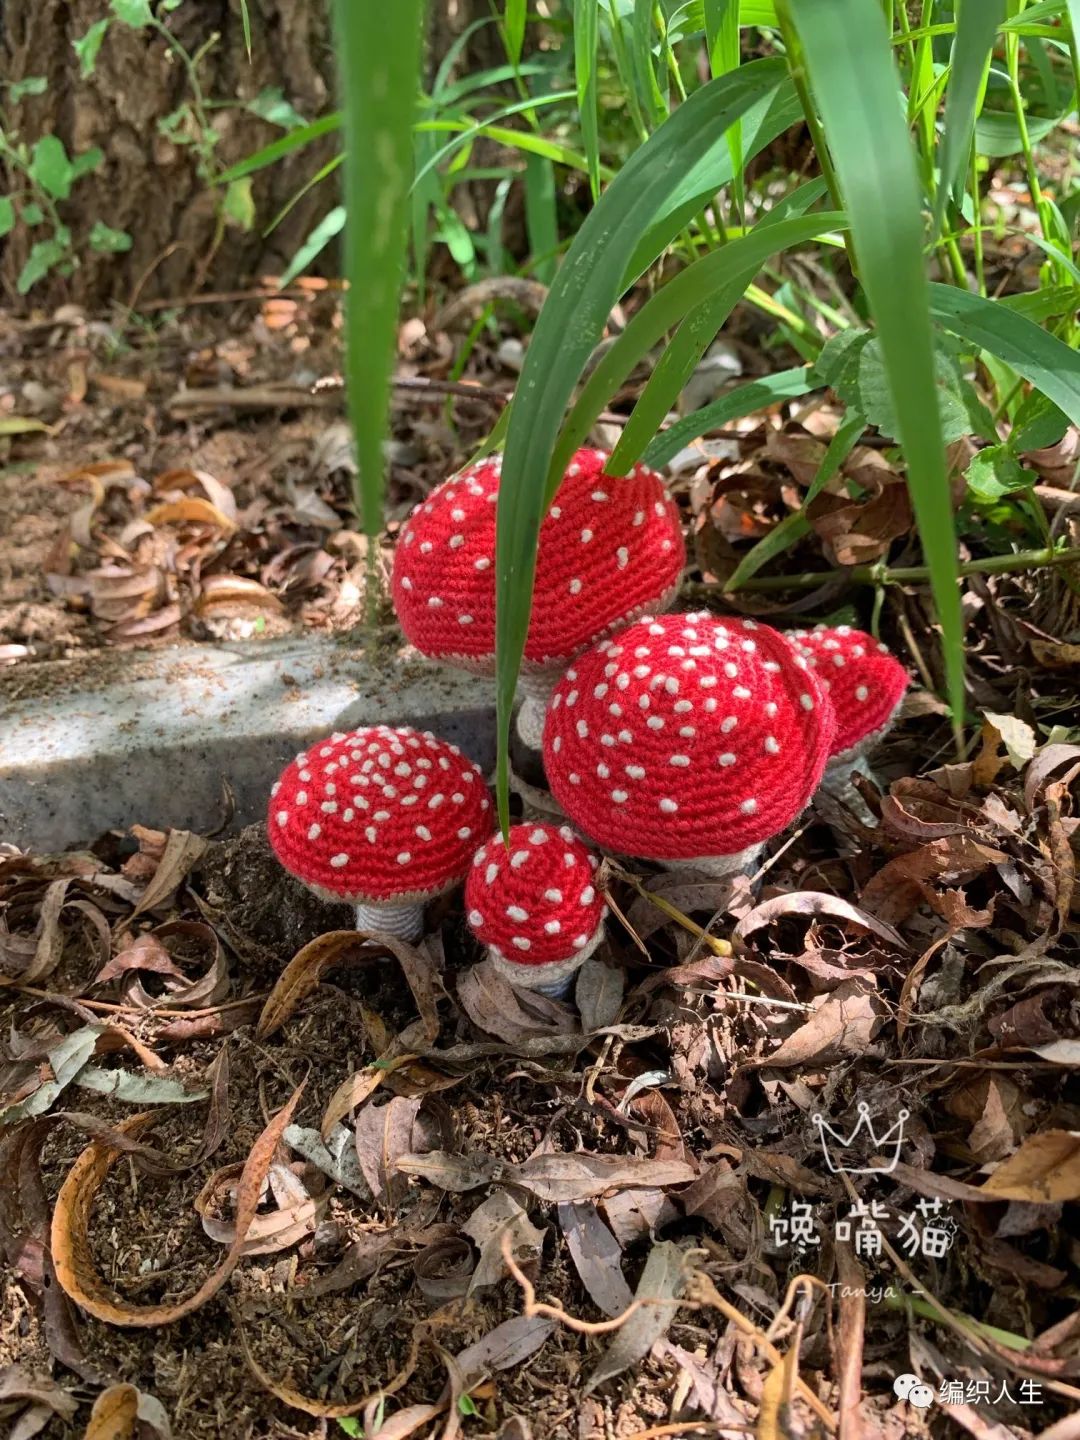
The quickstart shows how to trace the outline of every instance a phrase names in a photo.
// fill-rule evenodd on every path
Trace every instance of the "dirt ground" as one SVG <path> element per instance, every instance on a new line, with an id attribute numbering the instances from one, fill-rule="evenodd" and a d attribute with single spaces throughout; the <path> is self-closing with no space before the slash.
<path id="1" fill-rule="evenodd" d="M 881 598 L 880 631 L 920 680 L 877 761 L 876 827 L 821 797 L 759 877 L 759 887 L 686 875 L 604 874 L 616 915 L 572 1007 L 501 990 L 465 929 L 459 895 L 432 907 L 427 941 L 396 954 L 349 938 L 350 911 L 321 903 L 277 866 L 260 827 L 216 840 L 158 833 L 152 814 L 67 856 L 24 856 L 0 845 L 0 968 L 12 993 L 3 1011 L 0 1424 L 17 1437 L 83 1435 L 94 1404 L 121 1417 L 95 1435 L 167 1434 L 192 1440 L 414 1434 L 617 1440 L 679 1434 L 817 1436 L 854 1408 L 867 1436 L 1036 1436 L 1075 1409 L 1080 1393 L 1080 1149 L 1077 843 L 1080 737 L 1075 730 L 1077 577 L 1066 571 L 976 579 L 967 596 L 972 707 L 991 716 L 959 761 L 932 686 L 940 667 L 925 593 L 897 585 Z M 120 327 L 75 315 L 0 329 L 0 413 L 48 426 L 0 436 L 0 662 L 16 666 L 107 647 L 219 634 L 258 638 L 292 628 L 348 629 L 364 620 L 366 546 L 349 514 L 349 459 L 335 390 L 310 391 L 337 370 L 334 297 L 317 291 Z M 720 577 L 799 492 L 829 416 L 756 418 L 671 481 L 687 520 L 690 581 Z M 486 340 L 464 372 L 474 396 L 422 394 L 412 382 L 448 382 L 456 342 L 436 323 L 402 330 L 387 541 L 413 501 L 458 464 L 493 421 L 514 379 Z M 822 618 L 872 624 L 875 595 L 828 584 L 809 594 L 747 597 L 745 611 L 786 626 Z M 878 1133 L 851 1140 L 854 1173 L 834 1173 L 812 1114 L 850 1136 L 864 1103 Z M 893 1381 L 913 1371 L 934 1387 L 929 1410 L 898 1398 Z M 86 1087 L 84 1064 L 125 1076 L 120 1096 Z M 791 559 L 807 569 L 831 563 L 816 534 Z M 235 1266 L 203 1304 L 183 1304 L 224 1265 Z M 1061 489 L 1070 459 L 1047 455 L 1044 483 Z M 182 388 L 217 391 L 213 401 L 176 405 Z M 907 1110 L 902 1147 L 880 1137 Z M 250 392 L 288 386 L 256 410 Z M 857 463 L 882 466 L 871 444 Z"/>

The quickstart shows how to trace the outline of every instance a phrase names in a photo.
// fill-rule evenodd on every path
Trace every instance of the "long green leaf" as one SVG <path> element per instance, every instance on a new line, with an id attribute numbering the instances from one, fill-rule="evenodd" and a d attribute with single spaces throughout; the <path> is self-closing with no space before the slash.
<path id="1" fill-rule="evenodd" d="M 298 275 L 304 272 L 313 261 L 346 226 L 346 207 L 340 205 L 333 208 L 314 228 L 293 257 L 280 277 L 278 283 L 281 288 L 287 287 Z"/>
<path id="2" fill-rule="evenodd" d="M 543 283 L 550 284 L 555 274 L 558 245 L 558 230 L 556 208 L 556 188 L 554 167 L 549 160 L 536 156 L 529 156 L 526 163 L 525 180 L 525 209 L 527 234 L 533 262 L 533 274 Z"/>
<path id="3" fill-rule="evenodd" d="M 600 177 L 597 71 L 598 49 L 598 0 L 575 0 L 573 14 L 573 35 L 576 87 L 582 137 L 588 164 L 591 191 L 594 201 L 599 195 Z"/>
<path id="4" fill-rule="evenodd" d="M 341 111 L 335 111 L 312 122 L 293 130 L 250 155 L 218 176 L 216 183 L 220 186 L 225 186 L 269 165 L 326 134 L 338 131 L 342 126 L 343 117 Z"/>
<path id="5" fill-rule="evenodd" d="M 525 35 L 527 8 L 527 0 L 506 0 L 505 22 L 506 30 L 506 46 L 508 55 L 515 67 L 520 63 Z"/>
<path id="6" fill-rule="evenodd" d="M 667 346 L 634 409 L 612 456 L 608 473 L 624 476 L 640 456 L 666 415 L 672 408 L 708 347 L 729 315 L 732 307 L 725 288 L 697 311 L 686 317 L 671 343 Z M 798 188 L 769 211 L 752 233 L 756 235 L 785 220 L 805 213 L 824 193 L 824 182 L 819 180 Z M 736 241 L 722 251 L 735 279 L 741 241 Z M 738 295 L 746 288 L 740 283 Z"/>
<path id="7" fill-rule="evenodd" d="M 657 469 L 667 465 L 673 457 L 699 437 L 730 422 L 785 399 L 802 397 L 816 387 L 810 382 L 810 369 L 802 365 L 738 387 L 716 401 L 681 418 L 657 436 L 646 450 L 642 458 L 646 465 Z"/>
<path id="8" fill-rule="evenodd" d="M 667 113 L 667 106 L 657 81 L 652 54 L 654 36 L 653 23 L 653 10 L 654 0 L 634 0 L 632 41 L 635 73 L 638 80 L 638 88 L 643 107 L 650 117 L 654 128 L 662 123 Z"/>
<path id="9" fill-rule="evenodd" d="M 335 17 L 344 106 L 346 240 L 344 269 L 349 283 L 345 315 L 345 364 L 349 414 L 358 454 L 357 510 L 367 533 L 375 537 L 381 528 L 384 471 L 383 444 L 388 426 L 389 395 L 397 329 L 399 296 L 404 266 L 413 152 L 412 127 L 416 102 L 422 37 L 423 0 L 395 0 L 392 5 L 355 4 L 353 0 L 336 0 Z"/>
<path id="10" fill-rule="evenodd" d="M 499 743 L 498 789 L 501 822 L 508 826 L 507 743 L 516 682 L 529 624 L 539 530 L 556 438 L 568 401 L 619 296 L 630 260 L 644 230 L 669 209 L 682 177 L 758 99 L 775 89 L 784 73 L 782 63 L 763 59 L 699 88 L 646 143 L 633 154 L 586 219 L 560 269 L 536 324 L 512 407 L 497 513 L 497 603 L 496 628 Z"/>
<path id="11" fill-rule="evenodd" d="M 1006 0 L 962 0 L 953 47 L 940 158 L 940 178 L 935 215 L 935 230 L 940 233 L 947 200 L 951 195 L 958 204 L 970 153 L 976 118 L 981 102 L 998 25 L 1005 16 Z"/>
<path id="12" fill-rule="evenodd" d="M 790 6 L 803 47 L 809 76 L 848 211 L 861 280 L 877 328 L 907 464 L 908 481 L 942 634 L 948 697 L 958 739 L 964 715 L 964 661 L 956 537 L 935 383 L 934 352 L 924 260 L 921 199 L 913 152 L 898 104 L 898 81 L 883 13 L 878 4 L 855 0 L 781 0 Z"/>
<path id="13" fill-rule="evenodd" d="M 704 15 L 706 36 L 711 72 L 714 77 L 737 69 L 740 63 L 739 0 L 704 0 Z M 733 192 L 736 211 L 742 222 L 745 212 L 741 122 L 736 122 L 727 134 L 733 169 Z"/>
<path id="14" fill-rule="evenodd" d="M 930 309 L 938 322 L 960 338 L 989 352 L 1011 367 L 1063 410 L 1074 424 L 1080 424 L 1080 354 L 1020 313 L 1004 304 L 949 286 L 933 283 L 930 287 Z"/>
<path id="15" fill-rule="evenodd" d="M 598 362 L 584 385 L 560 434 L 549 479 L 549 498 L 572 454 L 583 442 L 608 400 L 638 364 L 672 327 L 680 323 L 689 313 L 708 314 L 710 325 L 721 326 L 762 265 L 772 256 L 846 225 L 845 217 L 839 211 L 793 218 L 768 226 L 764 225 L 699 260 L 676 276 L 635 313 L 626 328 Z"/>

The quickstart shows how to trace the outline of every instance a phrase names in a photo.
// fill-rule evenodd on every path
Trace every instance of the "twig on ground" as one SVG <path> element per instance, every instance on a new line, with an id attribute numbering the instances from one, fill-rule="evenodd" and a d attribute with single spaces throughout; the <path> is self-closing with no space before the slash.
<path id="1" fill-rule="evenodd" d="M 676 1307 L 680 1302 L 648 1301 L 636 1299 L 618 1316 L 606 1321 L 589 1322 L 569 1314 L 558 1301 L 555 1305 L 536 1301 L 535 1288 L 517 1264 L 512 1253 L 509 1231 L 504 1231 L 501 1240 L 501 1253 L 507 1269 L 522 1291 L 523 1303 L 523 1314 L 528 1317 L 540 1316 L 552 1319 L 573 1331 L 585 1335 L 595 1335 L 608 1334 L 621 1328 L 636 1311 L 648 1305 L 669 1304 Z"/>
<path id="2" fill-rule="evenodd" d="M 618 870 L 619 877 L 635 889 L 637 893 L 661 910 L 670 919 L 695 936 L 718 957 L 727 958 L 733 954 L 731 943 L 712 935 L 664 899 L 647 889 L 637 877 L 626 871 Z"/>

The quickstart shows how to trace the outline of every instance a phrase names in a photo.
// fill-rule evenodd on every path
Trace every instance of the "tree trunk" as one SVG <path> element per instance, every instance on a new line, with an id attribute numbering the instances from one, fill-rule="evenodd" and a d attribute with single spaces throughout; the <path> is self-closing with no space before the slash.
<path id="1" fill-rule="evenodd" d="M 57 205 L 79 263 L 68 279 L 55 272 L 20 300 L 14 287 L 32 243 L 46 233 L 18 224 L 2 243 L 0 279 L 10 303 L 47 307 L 67 300 L 90 306 L 162 297 L 181 299 L 196 288 L 230 289 L 245 284 L 256 274 L 279 272 L 338 196 L 332 179 L 305 195 L 271 236 L 262 235 L 267 225 L 335 151 L 333 135 L 297 151 L 253 176 L 254 223 L 249 230 L 221 221 L 222 191 L 211 184 L 195 144 L 179 142 L 162 131 L 162 120 L 193 99 L 191 78 L 184 63 L 161 34 L 110 21 L 93 72 L 83 79 L 73 45 L 109 10 L 97 0 L 0 0 L 0 72 L 8 83 L 39 75 L 49 82 L 43 94 L 25 95 L 7 108 L 2 129 L 31 147 L 42 135 L 58 135 L 72 157 L 98 146 L 105 155 L 99 168 L 74 183 L 70 197 Z M 306 120 L 314 119 L 332 106 L 334 57 L 329 35 L 328 6 L 319 0 L 246 0 L 252 34 L 251 61 L 246 54 L 240 0 L 188 0 L 160 18 L 191 56 L 206 47 L 196 70 L 214 143 L 209 164 L 216 173 L 285 133 L 241 107 L 274 85 Z M 95 254 L 86 241 L 95 220 L 131 235 L 132 248 L 120 254 Z M 8 168 L 0 194 L 17 191 L 22 181 Z"/>

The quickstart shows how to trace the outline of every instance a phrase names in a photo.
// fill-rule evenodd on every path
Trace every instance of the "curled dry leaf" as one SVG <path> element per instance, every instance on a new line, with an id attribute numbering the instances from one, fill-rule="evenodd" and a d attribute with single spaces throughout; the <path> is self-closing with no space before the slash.
<path id="1" fill-rule="evenodd" d="M 426 1299 L 441 1304 L 449 1300 L 464 1297 L 469 1291 L 474 1273 L 474 1261 L 472 1247 L 460 1236 L 453 1235 L 435 1240 L 416 1256 L 413 1263 L 414 1276 L 418 1287 Z"/>
<path id="2" fill-rule="evenodd" d="M 327 932 L 302 948 L 287 965 L 264 1004 L 256 1030 L 257 1039 L 267 1039 L 289 1019 L 303 999 L 317 987 L 326 971 L 338 965 L 371 964 L 390 955 L 398 959 L 423 1020 L 428 1040 L 434 1040 L 440 1030 L 435 1003 L 434 967 L 419 950 L 389 935 L 344 930 Z"/>
<path id="3" fill-rule="evenodd" d="M 757 906 L 739 921 L 734 933 L 736 937 L 742 939 L 778 919 L 792 916 L 807 917 L 824 917 L 847 921 L 869 931 L 888 944 L 900 950 L 907 950 L 907 945 L 895 928 L 838 896 L 816 891 L 799 891 L 773 897 Z"/>
<path id="4" fill-rule="evenodd" d="M 600 1029 L 615 1023 L 621 1010 L 625 987 L 625 973 L 621 968 L 608 965 L 593 956 L 586 960 L 578 973 L 575 989 L 575 999 L 581 1018 L 582 1027 L 586 1032 Z"/>
<path id="5" fill-rule="evenodd" d="M 382 1105 L 369 1104 L 360 1111 L 355 1126 L 356 1151 L 361 1170 L 375 1198 L 388 1208 L 397 1204 L 405 1193 L 406 1183 L 399 1171 L 401 1159 L 414 1150 L 418 1139 L 423 1139 L 416 1127 L 424 1097 L 411 1098 L 394 1097 Z"/>
<path id="6" fill-rule="evenodd" d="M 255 1214 L 242 1243 L 242 1255 L 279 1253 L 315 1231 L 326 1205 L 311 1197 L 301 1180 L 279 1161 L 271 1164 L 264 1195 L 273 1196 L 277 1209 Z M 194 1201 L 194 1208 L 201 1218 L 204 1231 L 213 1241 L 230 1246 L 237 1244 L 236 1224 L 210 1212 L 227 1206 L 227 1197 L 234 1194 L 241 1166 L 227 1166 L 212 1175 Z"/>
<path id="7" fill-rule="evenodd" d="M 677 1308 L 676 1297 L 681 1294 L 685 1278 L 685 1257 L 679 1247 L 670 1241 L 653 1245 L 634 1296 L 641 1305 L 617 1332 L 613 1341 L 585 1384 L 584 1393 L 589 1394 L 605 1381 L 614 1378 L 644 1358 L 657 1340 L 665 1335 L 675 1317 Z"/>
<path id="8" fill-rule="evenodd" d="M 146 520 L 152 526 L 195 524 L 212 526 L 230 535 L 235 529 L 235 521 L 208 500 L 195 496 L 173 501 L 168 501 L 156 506 L 147 513 Z"/>
<path id="9" fill-rule="evenodd" d="M 473 1241 L 480 1253 L 474 1274 L 468 1287 L 469 1291 L 499 1283 L 507 1273 L 502 1252 L 503 1237 L 508 1235 L 512 1255 L 520 1267 L 526 1271 L 538 1260 L 543 1246 L 545 1231 L 535 1226 L 520 1203 L 505 1191 L 497 1191 L 481 1204 L 462 1225 L 462 1230 Z"/>
<path id="10" fill-rule="evenodd" d="M 511 1044 L 526 1037 L 549 1033 L 553 1030 L 569 1028 L 546 1019 L 529 1002 L 530 997 L 519 992 L 502 977 L 489 960 L 483 960 L 460 974 L 457 981 L 457 998 L 469 1018 L 479 1029 Z M 560 1006 L 557 1013 L 565 1013 L 568 1019 L 572 1018 L 566 1007 Z"/>
<path id="11" fill-rule="evenodd" d="M 923 900 L 925 882 L 943 876 L 958 879 L 979 874 L 992 866 L 1003 864 L 1009 858 L 1004 852 L 977 841 L 969 832 L 941 838 L 891 860 L 871 878 L 861 894 L 862 907 L 876 916 L 884 923 L 897 923 L 907 918 Z"/>
<path id="12" fill-rule="evenodd" d="M 169 831 L 164 851 L 153 876 L 143 892 L 130 917 L 128 923 L 139 915 L 152 910 L 165 903 L 175 892 L 206 851 L 209 841 L 190 831 L 174 829 Z"/>
<path id="13" fill-rule="evenodd" d="M 1021 1201 L 1038 1204 L 1050 1204 L 1080 1199 L 1080 1134 L 1064 1130 L 1051 1130 L 1034 1135 L 1027 1139 L 1013 1155 L 999 1166 L 981 1188 L 985 1199 Z"/>
<path id="14" fill-rule="evenodd" d="M 94 1266 L 89 1226 L 94 1200 L 119 1153 L 105 1141 L 95 1141 L 78 1156 L 61 1187 L 54 1208 L 51 1227 L 51 1249 L 58 1281 L 71 1300 L 96 1318 L 115 1325 L 145 1327 L 164 1325 L 192 1313 L 220 1290 L 242 1257 L 244 1240 L 256 1214 L 262 1189 L 277 1147 L 303 1092 L 302 1085 L 261 1133 L 243 1167 L 237 1189 L 236 1238 L 221 1263 L 192 1295 L 170 1304 L 133 1305 L 111 1290 Z M 117 1127 L 122 1133 L 136 1137 L 156 1119 L 152 1111 L 128 1118 Z"/>
<path id="15" fill-rule="evenodd" d="M 811 1016 L 771 1054 L 751 1063 L 768 1068 L 792 1066 L 834 1060 L 844 1055 L 863 1056 L 887 1015 L 887 1005 L 868 982 L 858 977 L 843 982 L 828 994 L 817 998 Z"/>
<path id="16" fill-rule="evenodd" d="M 333 1095 L 324 1114 L 320 1129 L 322 1137 L 326 1139 L 346 1116 L 356 1109 L 396 1070 L 414 1061 L 417 1057 L 409 1052 L 401 1055 L 385 1055 L 375 1062 L 350 1076 Z"/>

